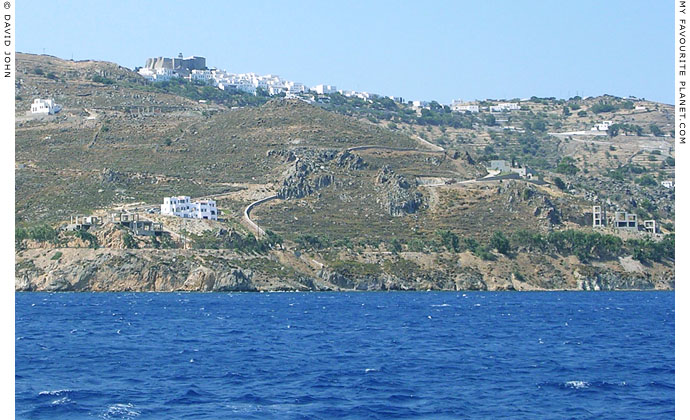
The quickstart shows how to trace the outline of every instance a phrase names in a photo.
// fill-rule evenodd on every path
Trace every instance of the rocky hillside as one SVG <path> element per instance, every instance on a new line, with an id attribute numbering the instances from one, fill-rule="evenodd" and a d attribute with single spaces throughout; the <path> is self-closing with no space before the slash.
<path id="1" fill-rule="evenodd" d="M 466 290 L 545 290 L 673 289 L 675 192 L 660 183 L 673 180 L 672 108 L 643 100 L 609 97 L 568 99 L 536 98 L 520 102 L 520 110 L 502 113 L 458 114 L 443 106 L 413 111 L 409 105 L 384 103 L 382 99 L 352 103 L 336 95 L 289 100 L 233 96 L 198 102 L 201 86 L 182 86 L 195 91 L 172 94 L 162 86 L 147 84 L 138 74 L 112 63 L 67 61 L 53 57 L 19 54 L 16 96 L 16 290 L 404 290 L 433 289 Z M 139 237 L 109 222 L 81 234 L 61 231 L 70 216 L 78 213 L 103 215 L 123 209 L 164 224 L 165 233 L 155 239 Z M 146 212 L 168 195 L 215 198 L 222 212 L 220 222 L 174 220 Z M 658 234 L 592 227 L 592 205 L 601 205 L 609 215 L 618 209 L 636 213 L 640 220 L 656 220 Z M 41 117 L 26 115 L 32 99 L 50 97 L 65 107 L 58 115 Z M 532 178 L 488 171 L 488 161 L 500 159 L 531 169 Z M 252 208 L 250 217 L 268 234 L 260 236 L 243 215 L 249 204 L 267 196 L 275 198 Z M 595 134 L 590 128 L 599 121 L 611 121 L 615 129 Z"/>

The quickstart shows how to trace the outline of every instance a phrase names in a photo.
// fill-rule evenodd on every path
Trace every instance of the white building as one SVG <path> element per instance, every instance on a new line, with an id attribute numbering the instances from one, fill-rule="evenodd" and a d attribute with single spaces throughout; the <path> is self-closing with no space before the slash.
<path id="1" fill-rule="evenodd" d="M 218 211 L 215 200 L 202 200 L 191 202 L 190 196 L 175 196 L 173 197 L 165 197 L 164 202 L 161 206 L 161 215 L 165 215 L 186 218 L 218 220 Z"/>
<path id="2" fill-rule="evenodd" d="M 157 82 L 168 81 L 176 77 L 180 76 L 170 68 L 149 68 L 145 67 L 140 69 L 139 69 L 138 73 L 149 81 L 153 82 Z"/>
<path id="3" fill-rule="evenodd" d="M 192 210 L 193 218 L 202 219 L 218 220 L 218 212 L 215 200 L 200 200 L 192 203 Z"/>
<path id="4" fill-rule="evenodd" d="M 54 102 L 53 99 L 34 99 L 34 100 L 31 106 L 31 114 L 44 114 L 48 115 L 58 113 L 62 108 L 62 106 Z"/>
<path id="5" fill-rule="evenodd" d="M 661 184 L 663 187 L 671 189 L 672 188 L 674 188 L 674 182 L 670 180 L 664 180 L 666 181 L 662 181 Z"/>
<path id="6" fill-rule="evenodd" d="M 334 93 L 338 92 L 336 86 L 319 84 L 311 89 L 312 90 L 318 94 L 328 94 Z"/>
<path id="7" fill-rule="evenodd" d="M 212 84 L 213 82 L 212 72 L 209 70 L 192 70 L 190 76 L 190 80 L 195 81 L 201 82 L 207 84 Z"/>
<path id="8" fill-rule="evenodd" d="M 490 112 L 502 112 L 507 111 L 518 110 L 520 109 L 520 105 L 516 103 L 508 102 L 510 103 L 499 103 L 498 105 L 492 106 L 489 107 Z"/>
<path id="9" fill-rule="evenodd" d="M 508 162 L 504 160 L 490 160 L 488 168 L 490 170 L 497 170 L 503 173 L 511 172 L 518 174 L 521 178 L 533 179 L 533 171 L 525 166 L 513 166 Z"/>
<path id="10" fill-rule="evenodd" d="M 613 124 L 612 121 L 603 121 L 603 122 L 596 124 L 593 128 L 592 126 L 591 131 L 607 131 L 609 127 Z"/>
<path id="11" fill-rule="evenodd" d="M 458 101 L 454 101 L 451 105 L 451 110 L 457 112 L 465 112 L 478 113 L 479 111 L 479 105 L 477 104 L 465 103 Z"/>
<path id="12" fill-rule="evenodd" d="M 305 85 L 299 82 L 286 81 L 284 85 L 286 89 L 286 92 L 292 94 L 296 94 L 305 92 L 308 90 Z"/>
<path id="13" fill-rule="evenodd" d="M 269 95 L 276 95 L 281 93 L 285 93 L 286 90 L 285 87 L 281 86 L 275 86 L 271 85 L 268 89 Z"/>

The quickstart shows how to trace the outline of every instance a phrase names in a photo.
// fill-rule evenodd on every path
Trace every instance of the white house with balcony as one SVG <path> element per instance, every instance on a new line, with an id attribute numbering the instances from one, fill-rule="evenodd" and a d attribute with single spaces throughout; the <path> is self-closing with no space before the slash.
<path id="1" fill-rule="evenodd" d="M 39 114 L 50 115 L 54 114 L 58 112 L 62 109 L 62 106 L 54 102 L 53 99 L 34 99 L 34 100 L 31 106 L 31 114 Z"/>
<path id="2" fill-rule="evenodd" d="M 175 196 L 173 197 L 165 197 L 164 202 L 161 206 L 161 215 L 173 216 L 186 218 L 218 220 L 218 209 L 214 200 L 202 200 L 191 202 L 190 196 Z"/>
<path id="3" fill-rule="evenodd" d="M 216 202 L 213 200 L 200 200 L 192 203 L 192 210 L 193 218 L 201 219 L 218 220 L 218 210 L 216 206 Z"/>

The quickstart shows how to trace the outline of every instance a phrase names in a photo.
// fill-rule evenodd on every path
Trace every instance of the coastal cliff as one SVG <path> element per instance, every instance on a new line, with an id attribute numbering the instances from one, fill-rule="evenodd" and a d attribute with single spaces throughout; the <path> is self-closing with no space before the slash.
<path id="1" fill-rule="evenodd" d="M 160 292 L 183 291 L 217 292 L 240 291 L 332 291 L 438 290 L 673 290 L 675 283 L 674 272 L 660 265 L 651 264 L 643 270 L 625 263 L 613 262 L 608 264 L 582 265 L 571 259 L 552 260 L 528 266 L 529 261 L 522 255 L 515 261 L 504 258 L 491 262 L 483 262 L 466 253 L 458 255 L 452 265 L 426 262 L 423 254 L 405 253 L 404 257 L 418 263 L 407 271 L 401 269 L 399 256 L 383 255 L 372 255 L 369 262 L 350 262 L 347 267 L 338 266 L 309 267 L 290 252 L 274 251 L 264 256 L 244 255 L 222 250 L 168 250 L 60 248 L 53 249 L 33 248 L 18 253 L 15 268 L 15 291 L 63 291 L 156 291 Z M 517 263 L 528 270 L 516 271 Z"/>

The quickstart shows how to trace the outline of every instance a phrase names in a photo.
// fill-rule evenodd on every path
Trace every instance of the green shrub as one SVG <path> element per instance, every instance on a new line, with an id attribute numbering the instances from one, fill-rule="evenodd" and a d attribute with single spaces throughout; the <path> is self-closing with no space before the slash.
<path id="1" fill-rule="evenodd" d="M 565 191 L 567 188 L 567 187 L 564 181 L 559 177 L 555 177 L 554 179 L 554 183 L 558 189 Z"/>
<path id="2" fill-rule="evenodd" d="M 635 179 L 635 183 L 636 183 L 642 186 L 646 186 L 651 187 L 656 186 L 658 185 L 656 181 L 652 175 L 650 174 L 646 174 L 642 176 Z"/>
<path id="3" fill-rule="evenodd" d="M 125 248 L 130 249 L 134 249 L 138 248 L 137 242 L 129 232 L 125 232 L 123 235 L 123 241 Z"/>
<path id="4" fill-rule="evenodd" d="M 470 250 L 472 253 L 476 253 L 479 248 L 479 244 L 475 239 L 467 237 L 468 238 L 464 238 L 465 245 L 469 251 Z"/>
<path id="5" fill-rule="evenodd" d="M 500 253 L 506 255 L 510 252 L 510 242 L 501 231 L 496 231 L 493 235 L 490 240 L 490 244 L 491 248 L 496 249 Z"/>
<path id="6" fill-rule="evenodd" d="M 218 235 L 218 232 L 207 231 L 200 235 L 189 234 L 188 237 L 193 240 L 193 248 L 198 249 L 231 249 L 242 252 L 252 252 L 265 253 L 271 249 L 276 245 L 283 243 L 283 238 L 269 230 L 265 234 L 261 239 L 257 239 L 254 235 L 248 233 L 244 236 L 237 234 L 232 234 Z"/>
<path id="7" fill-rule="evenodd" d="M 51 260 L 59 260 L 62 256 L 63 255 L 61 251 L 57 251 L 52 255 Z"/>
<path id="8" fill-rule="evenodd" d="M 590 106 L 590 110 L 596 114 L 601 113 L 608 112 L 612 112 L 618 109 L 617 108 L 617 107 L 611 104 L 607 103 L 600 102 L 600 103 Z"/>
<path id="9" fill-rule="evenodd" d="M 114 84 L 115 83 L 114 80 L 107 78 L 97 74 L 98 75 L 95 75 L 90 79 L 94 82 L 103 84 L 108 85 Z"/>
<path id="10" fill-rule="evenodd" d="M 58 234 L 57 230 L 48 225 L 42 224 L 44 225 L 37 225 L 25 227 L 21 226 L 15 229 L 15 241 L 20 242 L 25 239 L 34 240 L 40 242 L 48 242 L 57 243 L 58 239 Z"/>
<path id="11" fill-rule="evenodd" d="M 438 230 L 436 233 L 440 240 L 442 245 L 449 251 L 454 252 L 460 252 L 460 244 L 459 237 L 454 233 L 448 230 Z"/>
<path id="12" fill-rule="evenodd" d="M 98 249 L 99 245 L 98 240 L 94 235 L 86 231 L 75 231 L 75 236 L 80 239 L 89 242 L 89 247 L 93 248 L 94 249 Z"/>
<path id="13" fill-rule="evenodd" d="M 574 164 L 575 160 L 571 157 L 567 156 L 562 158 L 556 168 L 556 172 L 563 174 L 569 175 L 573 175 L 577 173 L 579 169 Z"/>
<path id="14" fill-rule="evenodd" d="M 473 253 L 483 260 L 488 261 L 492 261 L 496 260 L 496 256 L 485 246 L 481 246 Z"/>

